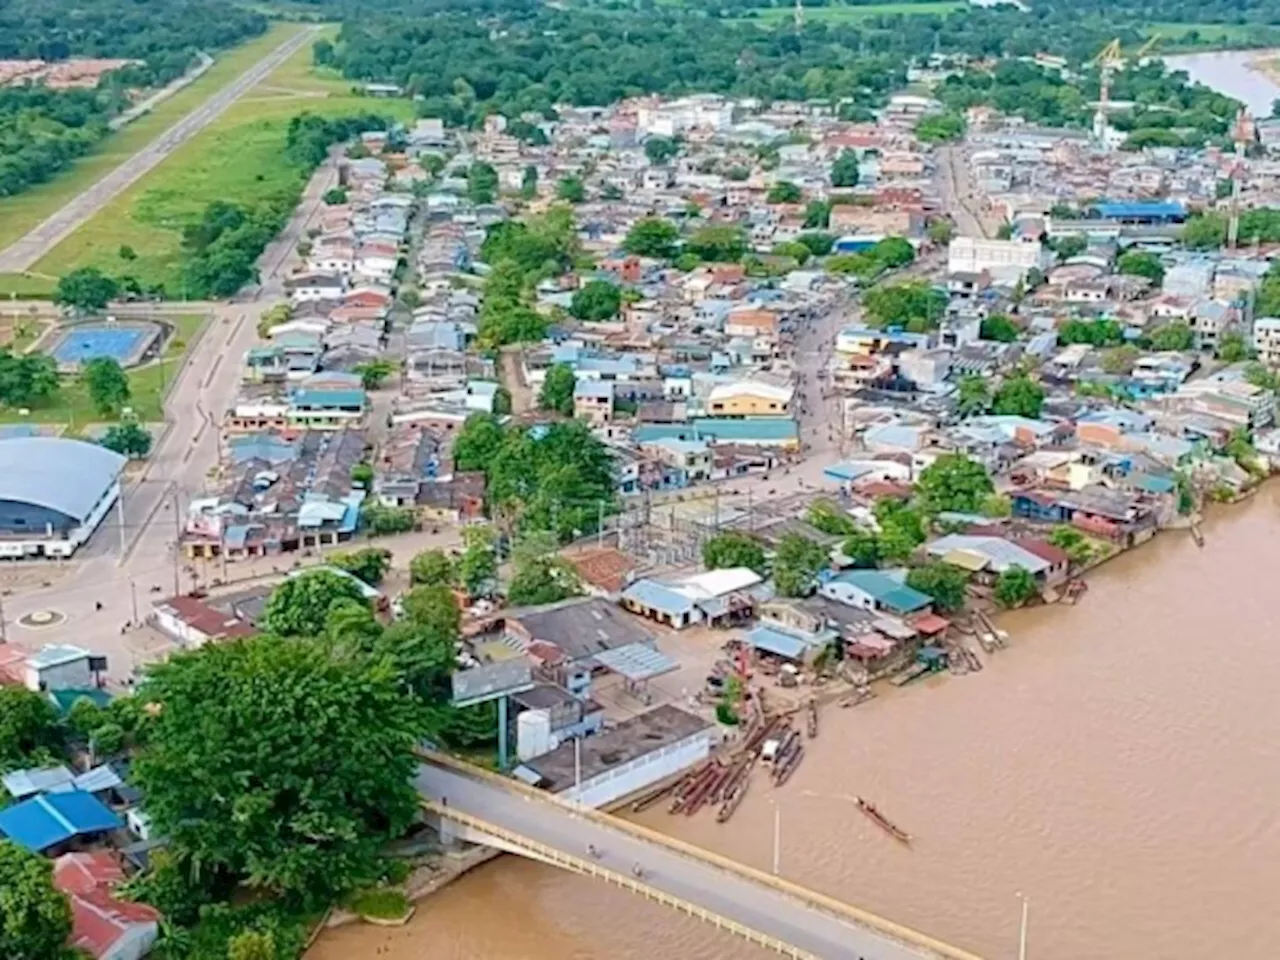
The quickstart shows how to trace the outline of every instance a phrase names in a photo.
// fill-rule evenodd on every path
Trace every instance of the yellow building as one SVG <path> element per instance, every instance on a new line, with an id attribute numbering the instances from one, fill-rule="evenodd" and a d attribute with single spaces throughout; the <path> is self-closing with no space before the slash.
<path id="1" fill-rule="evenodd" d="M 762 382 L 749 380 L 717 385 L 708 396 L 707 411 L 711 416 L 738 417 L 777 416 L 791 416 L 794 389 Z"/>

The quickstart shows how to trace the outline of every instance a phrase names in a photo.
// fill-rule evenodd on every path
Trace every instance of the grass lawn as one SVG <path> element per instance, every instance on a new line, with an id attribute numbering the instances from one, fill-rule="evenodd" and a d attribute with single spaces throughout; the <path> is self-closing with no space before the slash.
<path id="1" fill-rule="evenodd" d="M 363 917 L 388 920 L 397 920 L 403 918 L 410 911 L 410 906 L 404 893 L 400 890 L 384 888 L 358 890 L 349 896 L 346 903 L 349 909 Z"/>
<path id="2" fill-rule="evenodd" d="M 56 178 L 13 197 L 0 199 L 0 248 L 6 247 L 138 151 L 219 89 L 232 81 L 303 27 L 299 24 L 280 23 L 272 26 L 266 34 L 218 56 L 216 62 L 205 74 L 146 114 L 104 140 L 94 152 L 82 158 Z"/>
<path id="3" fill-rule="evenodd" d="M 833 5 L 822 7 L 804 7 L 805 21 L 845 22 L 856 21 L 876 16 L 893 15 L 921 15 L 925 14 L 944 15 L 964 8 L 966 4 L 957 0 L 923 0 L 923 2 L 905 2 L 859 5 Z M 782 21 L 790 21 L 794 16 L 793 6 L 760 8 L 754 11 L 754 17 L 740 18 L 740 22 L 754 22 L 771 27 Z"/>
<path id="4" fill-rule="evenodd" d="M 281 162 L 289 119 L 303 111 L 333 116 L 362 111 L 389 112 L 406 121 L 412 117 L 412 105 L 406 100 L 376 100 L 352 95 L 349 82 L 311 71 L 309 45 L 299 51 L 204 130 L 121 195 L 38 263 L 34 272 L 56 276 L 90 264 L 116 275 L 131 275 L 144 284 L 164 283 L 173 295 L 180 295 L 181 232 L 184 225 L 198 218 L 209 201 L 220 200 L 247 204 L 301 185 L 297 172 Z M 132 247 L 138 258 L 128 262 L 118 256 L 122 244 Z"/>
<path id="5" fill-rule="evenodd" d="M 21 299 L 50 299 L 57 284 L 57 278 L 46 276 L 37 276 L 29 273 L 15 274 L 8 274 L 0 273 L 0 291 L 6 297 L 11 297 Z"/>
<path id="6" fill-rule="evenodd" d="M 134 417 L 145 423 L 163 422 L 163 403 L 167 388 L 178 371 L 180 362 L 208 318 L 204 313 L 163 318 L 175 328 L 167 343 L 162 360 L 127 371 L 131 392 L 130 408 Z M 102 415 L 91 402 L 87 389 L 78 377 L 65 377 L 57 398 L 47 405 L 32 407 L 29 416 L 23 416 L 15 409 L 0 406 L 0 423 L 27 422 L 47 424 L 67 424 L 67 433 L 74 433 L 89 424 L 106 422 L 113 419 Z"/>

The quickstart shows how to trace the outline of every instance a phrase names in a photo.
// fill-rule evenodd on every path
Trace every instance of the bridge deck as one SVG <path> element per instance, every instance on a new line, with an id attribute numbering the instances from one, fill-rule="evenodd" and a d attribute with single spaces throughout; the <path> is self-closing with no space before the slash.
<path id="1" fill-rule="evenodd" d="M 746 871 L 730 871 L 642 835 L 623 822 L 611 823 L 611 818 L 578 812 L 557 802 L 539 799 L 515 787 L 433 764 L 424 764 L 415 782 L 424 797 L 475 818 L 574 858 L 584 858 L 589 843 L 600 852 L 598 865 L 617 874 L 629 875 L 634 864 L 642 866 L 644 883 L 666 895 L 788 944 L 821 960 L 915 960 L 944 957 L 954 960 L 979 960 L 975 956 L 939 943 L 936 950 L 857 923 L 762 880 L 753 880 Z"/>

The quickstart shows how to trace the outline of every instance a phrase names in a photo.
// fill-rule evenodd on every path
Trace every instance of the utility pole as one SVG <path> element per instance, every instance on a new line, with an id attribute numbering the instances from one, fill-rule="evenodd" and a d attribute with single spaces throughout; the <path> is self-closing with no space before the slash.
<path id="1" fill-rule="evenodd" d="M 125 534 L 125 524 L 123 510 L 123 490 L 121 490 L 116 500 L 118 527 L 118 535 L 120 555 L 119 563 L 124 564 L 126 549 Z"/>
<path id="2" fill-rule="evenodd" d="M 772 871 L 773 875 L 779 875 L 780 869 L 780 807 L 775 800 L 774 805 L 774 817 Z"/>
<path id="3" fill-rule="evenodd" d="M 181 547 L 181 531 L 180 520 L 178 511 L 179 507 L 178 492 L 176 482 L 172 488 L 172 510 L 174 522 L 173 561 L 173 596 L 176 597 L 181 593 L 179 575 Z"/>
<path id="4" fill-rule="evenodd" d="M 131 603 L 132 622 L 136 627 L 139 622 L 137 602 L 136 591 L 136 581 L 131 578 L 129 582 Z"/>
<path id="5" fill-rule="evenodd" d="M 2 599 L 0 599 L 0 644 L 7 643 L 6 619 L 4 612 Z"/>
<path id="6" fill-rule="evenodd" d="M 1019 960 L 1026 960 L 1027 947 L 1029 900 L 1023 893 L 1018 893 L 1018 896 L 1021 900 L 1021 917 L 1019 941 Z"/>
<path id="7" fill-rule="evenodd" d="M 604 528 L 604 500 L 598 501 L 598 520 L 597 543 L 598 548 L 603 548 Z"/>

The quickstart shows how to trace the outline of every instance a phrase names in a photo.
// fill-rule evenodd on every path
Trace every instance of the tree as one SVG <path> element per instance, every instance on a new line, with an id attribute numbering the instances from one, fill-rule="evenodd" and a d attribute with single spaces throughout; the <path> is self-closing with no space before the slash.
<path id="1" fill-rule="evenodd" d="M 992 493 L 985 497 L 980 506 L 980 512 L 983 516 L 993 518 L 1006 518 L 1012 515 L 1012 499 L 1008 496 L 996 493 Z"/>
<path id="2" fill-rule="evenodd" d="M 467 195 L 473 204 L 483 204 L 492 203 L 496 197 L 499 180 L 496 171 L 493 166 L 487 163 L 480 162 L 472 164 L 468 169 L 467 178 Z"/>
<path id="3" fill-rule="evenodd" d="M 845 149 L 838 156 L 832 167 L 830 179 L 832 186 L 846 188 L 856 187 L 859 181 L 859 166 L 857 156 L 852 150 Z"/>
<path id="4" fill-rule="evenodd" d="M 622 303 L 622 295 L 618 287 L 606 281 L 600 280 L 591 280 L 573 294 L 569 310 L 570 314 L 580 320 L 590 322 L 601 322 L 612 318 L 617 315 Z"/>
<path id="5" fill-rule="evenodd" d="M 34 960 L 70 960 L 72 954 L 66 945 L 72 929 L 72 915 L 68 899 L 53 883 L 52 862 L 44 856 L 28 851 L 10 840 L 0 838 L 0 918 L 0 956 L 8 958 L 30 958 Z"/>
<path id="6" fill-rule="evenodd" d="M 695 254 L 705 261 L 712 262 L 735 262 L 741 259 L 747 250 L 746 238 L 741 229 L 735 226 L 723 225 L 713 225 L 700 228 L 686 242 L 685 249 Z"/>
<path id="7" fill-rule="evenodd" d="M 104 416 L 116 414 L 129 402 L 131 395 L 129 382 L 119 363 L 112 357 L 94 357 L 83 366 L 81 376 L 87 387 L 90 398 L 98 412 Z"/>
<path id="8" fill-rule="evenodd" d="M 961 568 L 939 561 L 935 561 L 911 570 L 906 577 L 906 585 L 932 597 L 935 607 L 945 612 L 957 611 L 964 606 L 966 598 L 967 575 Z"/>
<path id="9" fill-rule="evenodd" d="M 367 390 L 375 390 L 383 386 L 388 377 L 399 369 L 396 361 L 384 358 L 380 358 L 359 364 L 354 367 L 354 372 L 360 375 L 362 386 Z"/>
<path id="10" fill-rule="evenodd" d="M 899 326 L 922 331 L 935 328 L 943 315 L 947 304 L 947 295 L 924 281 L 913 280 L 879 286 L 867 291 L 863 298 L 863 304 L 870 319 L 880 326 Z"/>
<path id="11" fill-rule="evenodd" d="M 812 200 L 806 206 L 804 225 L 806 229 L 824 230 L 828 228 L 832 209 L 831 201 L 819 200 Z"/>
<path id="12" fill-rule="evenodd" d="M 565 415 L 572 415 L 574 408 L 574 391 L 576 384 L 576 376 L 572 367 L 564 363 L 559 363 L 547 370 L 538 400 L 541 409 L 558 412 Z"/>
<path id="13" fill-rule="evenodd" d="M 766 199 L 769 204 L 796 204 L 801 201 L 803 195 L 799 186 L 789 181 L 777 181 L 770 187 Z"/>
<path id="14" fill-rule="evenodd" d="M 350 475 L 352 482 L 367 490 L 373 482 L 375 474 L 372 465 L 366 462 L 361 462 L 354 465 L 351 469 Z"/>
<path id="15" fill-rule="evenodd" d="M 327 205 L 341 205 L 347 203 L 348 198 L 348 194 L 345 188 L 339 187 L 333 187 L 325 192 L 322 197 L 322 202 Z"/>
<path id="16" fill-rule="evenodd" d="M 13 354 L 8 347 L 0 347 L 0 402 L 12 407 L 23 407 L 47 400 L 57 395 L 61 385 L 56 362 L 52 357 L 39 353 Z"/>
<path id="17" fill-rule="evenodd" d="M 417 554 L 410 560 L 409 569 L 411 583 L 415 585 L 451 585 L 456 581 L 458 573 L 455 563 L 447 554 L 440 550 L 427 550 Z"/>
<path id="18" fill-rule="evenodd" d="M 414 510 L 408 507 L 394 507 L 386 506 L 375 500 L 371 500 L 362 505 L 361 518 L 361 525 L 371 533 L 377 535 L 385 535 L 409 532 L 417 526 L 417 516 Z M 353 468 L 353 481 L 355 478 L 355 472 Z"/>
<path id="19" fill-rule="evenodd" d="M 463 528 L 464 551 L 458 562 L 457 575 L 470 596 L 478 596 L 490 586 L 497 574 L 497 556 L 494 529 L 487 525 L 473 525 Z"/>
<path id="20" fill-rule="evenodd" d="M 223 876 L 277 894 L 325 900 L 377 876 L 383 846 L 411 826 L 420 802 L 411 780 L 418 766 L 413 750 L 426 730 L 424 709 L 406 693 L 392 662 L 320 640 L 264 635 L 229 644 L 211 644 L 153 665 L 137 695 L 153 706 L 143 747 L 133 766 L 133 779 L 147 797 L 147 811 L 175 854 L 211 877 Z"/>
<path id="21" fill-rule="evenodd" d="M 576 572 L 564 561 L 553 555 L 531 557 L 517 564 L 514 574 L 507 588 L 507 598 L 510 603 L 517 606 L 538 605 L 557 602 L 579 593 L 581 588 Z"/>
<path id="22" fill-rule="evenodd" d="M 999 342 L 1010 343 L 1017 340 L 1020 332 L 1019 328 L 1007 315 L 997 313 L 988 316 L 981 321 L 980 334 L 981 339 Z"/>
<path id="23" fill-rule="evenodd" d="M 820 544 L 799 534 L 784 534 L 778 544 L 773 562 L 773 577 L 776 588 L 782 596 L 793 597 L 803 596 L 812 591 L 817 574 L 828 564 L 828 552 Z"/>
<path id="24" fill-rule="evenodd" d="M 919 120 L 915 128 L 915 133 L 918 139 L 926 143 L 939 143 L 958 139 L 964 134 L 966 127 L 965 120 L 960 114 L 953 112 L 926 115 Z"/>
<path id="25" fill-rule="evenodd" d="M 1121 255 L 1117 261 L 1117 269 L 1119 273 L 1144 277 L 1152 281 L 1153 286 L 1159 287 L 1162 283 L 1165 271 L 1163 264 L 1157 255 L 1149 252 L 1141 251 L 1130 251 Z"/>
<path id="26" fill-rule="evenodd" d="M 822 532 L 832 536 L 846 536 L 857 530 L 857 525 L 851 516 L 836 504 L 824 498 L 813 501 L 806 513 L 805 519 L 812 526 Z"/>
<path id="27" fill-rule="evenodd" d="M 288 579 L 275 588 L 266 604 L 263 622 L 264 629 L 283 636 L 317 636 L 324 632 L 330 610 L 337 604 L 346 601 L 368 605 L 359 583 L 350 577 L 328 570 L 321 569 L 301 573 Z"/>
<path id="28" fill-rule="evenodd" d="M 402 606 L 406 617 L 411 621 L 434 636 L 447 638 L 451 642 L 457 639 L 460 627 L 461 611 L 450 587 L 443 584 L 414 586 L 402 597 Z"/>
<path id="29" fill-rule="evenodd" d="M 557 198 L 573 204 L 583 203 L 586 199 L 586 192 L 585 187 L 581 179 L 577 177 L 564 177 L 557 183 Z"/>
<path id="30" fill-rule="evenodd" d="M 1077 529 L 1071 526 L 1063 524 L 1054 527 L 1047 539 L 1049 543 L 1064 551 L 1072 562 L 1078 564 L 1086 564 L 1093 554 L 1093 549 L 1088 539 Z"/>
<path id="31" fill-rule="evenodd" d="M 1084 253 L 1089 245 L 1086 238 L 1080 235 L 1073 234 L 1059 238 L 1050 244 L 1059 259 L 1065 261 Z"/>
<path id="32" fill-rule="evenodd" d="M 716 535 L 705 542 L 702 549 L 702 561 L 708 569 L 747 567 L 762 575 L 768 570 L 763 547 L 759 541 L 747 534 L 736 531 L 728 531 Z"/>
<path id="33" fill-rule="evenodd" d="M 989 408 L 991 401 L 991 395 L 987 381 L 983 376 L 973 374 L 963 376 L 958 385 L 956 411 L 962 417 L 976 416 L 983 413 Z"/>
<path id="34" fill-rule="evenodd" d="M 1001 415 L 1012 415 L 1030 418 L 1039 418 L 1045 396 L 1043 388 L 1028 377 L 1023 375 L 1010 378 L 1004 381 L 994 395 L 992 407 L 994 413 Z"/>
<path id="35" fill-rule="evenodd" d="M 392 557 L 390 550 L 369 547 L 350 552 L 335 553 L 330 556 L 330 562 L 335 566 L 351 574 L 369 586 L 376 586 L 381 583 L 391 565 Z"/>
<path id="36" fill-rule="evenodd" d="M 227 946 L 227 960 L 279 960 L 275 939 L 271 931 L 245 930 L 231 937 Z"/>
<path id="37" fill-rule="evenodd" d="M 1161 351 L 1186 351 L 1193 348 L 1195 341 L 1195 334 L 1187 323 L 1173 322 L 1164 325 L 1153 331 L 1150 338 L 1152 348 Z"/>
<path id="38" fill-rule="evenodd" d="M 806 232 L 797 237 L 796 242 L 802 244 L 808 248 L 813 256 L 819 257 L 828 255 L 834 247 L 835 238 L 831 234 L 820 232 Z"/>
<path id="39" fill-rule="evenodd" d="M 948 219 L 934 219 L 927 227 L 926 234 L 933 243 L 939 245 L 948 245 L 954 235 L 954 224 Z"/>
<path id="40" fill-rule="evenodd" d="M 623 247 L 626 252 L 639 256 L 667 259 L 675 253 L 675 243 L 679 236 L 679 229 L 668 220 L 657 217 L 646 217 L 636 221 L 629 230 L 623 242 Z"/>
<path id="41" fill-rule="evenodd" d="M 679 146 L 676 141 L 665 137 L 651 136 L 644 141 L 644 153 L 652 165 L 664 165 L 679 152 Z"/>
<path id="42" fill-rule="evenodd" d="M 137 254 L 134 248 L 128 244 L 120 245 L 117 255 L 120 259 L 129 262 L 137 259 Z"/>
<path id="43" fill-rule="evenodd" d="M 874 532 L 863 528 L 856 528 L 843 542 L 841 551 L 852 563 L 855 568 L 873 568 L 877 566 L 880 559 L 880 541 Z"/>
<path id="44" fill-rule="evenodd" d="M 1101 366 L 1104 372 L 1113 375 L 1125 375 L 1131 372 L 1141 354 L 1137 347 L 1127 344 L 1104 350 L 1101 359 Z"/>
<path id="45" fill-rule="evenodd" d="M 882 264 L 888 269 L 895 269 L 908 265 L 915 260 L 915 249 L 909 241 L 901 237 L 887 237 L 876 243 L 870 252 L 871 256 Z"/>
<path id="46" fill-rule="evenodd" d="M 928 510 L 936 512 L 978 513 L 985 497 L 995 491 L 985 466 L 960 453 L 949 453 L 940 456 L 920 473 L 917 483 L 917 489 L 921 500 Z"/>
<path id="47" fill-rule="evenodd" d="M 1021 606 L 1037 594 L 1038 589 L 1034 576 L 1025 568 L 1015 565 L 1003 571 L 997 578 L 994 589 L 994 597 L 999 604 L 1007 608 Z"/>
<path id="48" fill-rule="evenodd" d="M 892 498 L 883 498 L 875 503 L 874 512 L 880 531 L 878 546 L 879 559 L 892 562 L 904 562 L 926 538 L 925 520 L 921 512 L 902 501 Z"/>
<path id="49" fill-rule="evenodd" d="M 110 426 L 100 442 L 103 446 L 115 452 L 132 459 L 141 459 L 146 457 L 152 447 L 152 434 L 135 421 L 131 420 L 124 423 Z"/>
<path id="50" fill-rule="evenodd" d="M 539 178 L 537 168 L 532 165 L 527 165 L 524 169 L 522 176 L 520 195 L 526 200 L 533 199 L 537 194 Z"/>
<path id="51" fill-rule="evenodd" d="M 812 257 L 812 252 L 808 246 L 798 241 L 788 241 L 774 245 L 770 253 L 776 257 L 787 257 L 795 260 L 797 266 L 802 266 Z"/>
<path id="52" fill-rule="evenodd" d="M 21 686 L 0 686 L 0 771 L 40 764 L 52 758 L 61 746 L 61 738 L 57 725 L 57 714 L 46 698 Z"/>
<path id="53" fill-rule="evenodd" d="M 1237 331 L 1229 331 L 1223 335 L 1220 340 L 1216 357 L 1226 363 L 1236 363 L 1248 359 L 1250 354 L 1250 348 L 1244 336 Z"/>
<path id="54" fill-rule="evenodd" d="M 54 302 L 84 311 L 92 312 L 100 311 L 120 294 L 120 285 L 115 279 L 105 275 L 97 267 L 83 267 L 70 272 L 59 279 L 54 295 Z"/>
<path id="55" fill-rule="evenodd" d="M 1110 318 L 1093 321 L 1069 320 L 1058 329 L 1058 341 L 1060 345 L 1066 345 L 1086 343 L 1098 347 L 1121 343 L 1124 338 L 1124 331 L 1120 324 Z"/>

